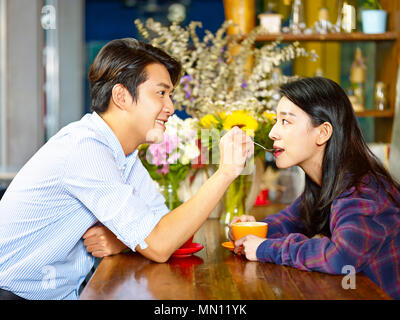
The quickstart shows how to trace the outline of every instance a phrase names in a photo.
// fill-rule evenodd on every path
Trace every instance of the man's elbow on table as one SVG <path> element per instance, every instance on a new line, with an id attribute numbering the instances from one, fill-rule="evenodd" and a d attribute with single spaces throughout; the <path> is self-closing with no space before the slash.
<path id="1" fill-rule="evenodd" d="M 165 263 L 170 257 L 172 253 L 168 252 L 167 251 L 160 247 L 154 246 L 149 246 L 145 249 L 141 249 L 139 245 L 138 245 L 135 250 L 148 259 L 158 263 Z"/>

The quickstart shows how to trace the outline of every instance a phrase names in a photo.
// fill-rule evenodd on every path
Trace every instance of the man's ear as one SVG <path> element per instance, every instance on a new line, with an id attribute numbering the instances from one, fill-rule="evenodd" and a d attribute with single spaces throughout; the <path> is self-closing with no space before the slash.
<path id="1" fill-rule="evenodd" d="M 130 104 L 132 99 L 127 89 L 121 84 L 117 84 L 113 86 L 112 90 L 112 94 L 111 98 L 115 106 L 122 110 L 126 110 L 127 108 Z"/>
<path id="2" fill-rule="evenodd" d="M 318 146 L 320 146 L 324 144 L 329 140 L 332 135 L 333 131 L 332 125 L 328 122 L 325 122 L 319 126 L 318 129 L 319 131 L 316 142 Z"/>

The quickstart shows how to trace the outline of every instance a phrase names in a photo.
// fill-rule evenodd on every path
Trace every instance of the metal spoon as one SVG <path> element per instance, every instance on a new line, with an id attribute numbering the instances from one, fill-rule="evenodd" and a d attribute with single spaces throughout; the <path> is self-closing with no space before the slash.
<path id="1" fill-rule="evenodd" d="M 275 149 L 268 149 L 260 144 L 254 141 L 253 141 L 255 145 L 259 146 L 260 147 L 266 151 L 272 153 L 274 153 Z"/>

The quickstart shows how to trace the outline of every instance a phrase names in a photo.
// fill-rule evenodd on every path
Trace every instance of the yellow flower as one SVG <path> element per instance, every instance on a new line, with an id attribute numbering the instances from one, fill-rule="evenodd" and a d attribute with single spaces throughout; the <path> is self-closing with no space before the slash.
<path id="1" fill-rule="evenodd" d="M 227 112 L 220 112 L 216 114 L 222 119 L 220 120 L 225 120 L 227 116 L 226 113 Z"/>
<path id="2" fill-rule="evenodd" d="M 263 116 L 265 117 L 268 122 L 270 122 L 274 123 L 276 120 L 276 114 L 273 112 L 269 112 L 265 111 L 264 113 L 263 111 Z"/>
<path id="3" fill-rule="evenodd" d="M 215 115 L 208 114 L 200 119 L 200 123 L 203 127 L 208 128 L 214 127 L 213 126 L 214 124 L 218 124 L 218 120 L 213 116 Z"/>
<path id="4" fill-rule="evenodd" d="M 230 114 L 227 115 L 226 118 L 223 123 L 223 128 L 226 130 L 230 130 L 232 127 L 237 126 L 247 133 L 248 135 L 253 136 L 258 127 L 258 123 L 256 119 L 255 119 L 251 116 L 245 111 L 237 110 L 239 111 L 234 111 Z"/>

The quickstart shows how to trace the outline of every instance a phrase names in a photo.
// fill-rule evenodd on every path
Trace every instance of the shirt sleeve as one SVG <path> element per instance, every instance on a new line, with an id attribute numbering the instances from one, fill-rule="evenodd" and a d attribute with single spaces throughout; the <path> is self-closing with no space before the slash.
<path id="1" fill-rule="evenodd" d="M 305 229 L 302 223 L 299 218 L 299 214 L 300 196 L 289 206 L 283 210 L 275 214 L 269 215 L 266 219 L 262 220 L 268 224 L 268 231 L 267 238 L 278 238 L 291 233 L 304 233 Z"/>
<path id="2" fill-rule="evenodd" d="M 138 174 L 140 181 L 131 185 L 125 183 L 112 152 L 108 146 L 93 138 L 83 138 L 78 141 L 67 162 L 63 179 L 64 186 L 68 193 L 74 197 L 104 225 L 108 228 L 124 243 L 134 251 L 138 244 L 143 249 L 148 248 L 145 240 L 163 216 L 169 211 L 164 203 L 165 199 L 160 195 L 150 177 Z M 145 201 L 139 196 L 142 188 L 150 194 Z"/>
<path id="3" fill-rule="evenodd" d="M 268 239 L 259 245 L 256 254 L 259 260 L 265 262 L 272 262 L 278 264 L 291 266 L 303 270 L 312 271 L 318 271 L 333 274 L 342 274 L 342 268 L 346 265 L 352 265 L 358 273 L 380 249 L 384 243 L 386 235 L 383 227 L 375 221 L 374 215 L 380 211 L 376 203 L 370 200 L 360 198 L 346 199 L 335 200 L 331 212 L 331 223 L 332 237 L 314 238 L 309 238 L 304 235 L 299 233 L 295 233 L 275 239 Z"/>

